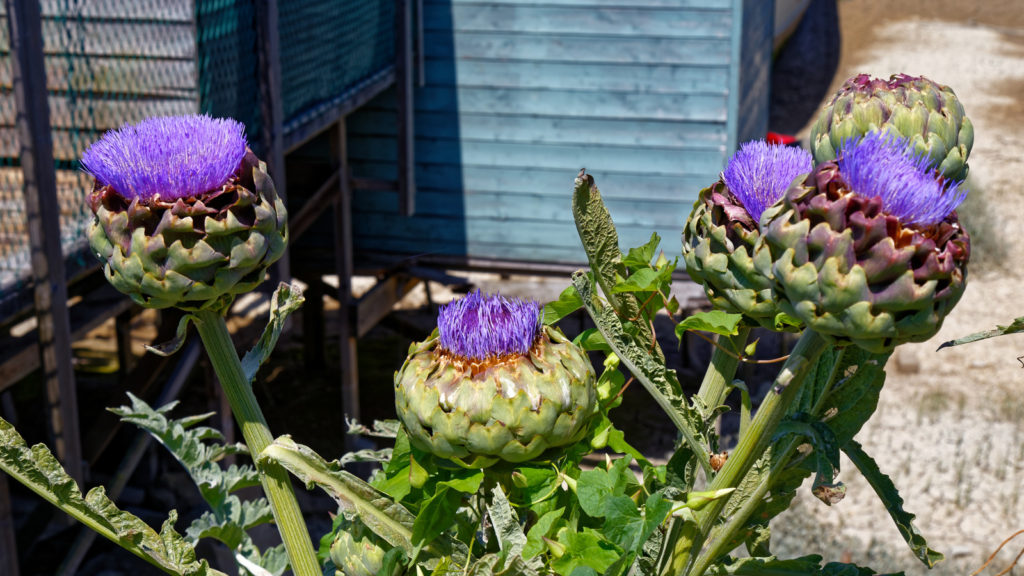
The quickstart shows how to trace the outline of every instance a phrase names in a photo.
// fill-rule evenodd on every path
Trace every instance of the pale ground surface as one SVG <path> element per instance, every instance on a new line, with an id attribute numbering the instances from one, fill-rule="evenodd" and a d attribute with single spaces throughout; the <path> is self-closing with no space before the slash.
<path id="1" fill-rule="evenodd" d="M 882 78 L 898 72 L 921 75 L 954 87 L 976 129 L 975 145 L 970 158 L 972 188 L 981 195 L 971 201 L 988 230 L 968 229 L 976 237 L 987 235 L 988 244 L 1003 242 L 1008 246 L 1001 262 L 973 269 L 966 293 L 937 336 L 928 343 L 902 346 L 887 366 L 888 378 L 876 413 L 857 438 L 892 478 L 906 502 L 905 509 L 918 515 L 916 524 L 931 546 L 948 556 L 932 573 L 967 575 L 975 571 L 1003 540 L 1024 526 L 1024 371 L 1015 358 L 1024 354 L 1024 336 L 1009 336 L 936 352 L 939 343 L 1024 316 L 1024 247 L 1021 243 L 1024 196 L 1019 177 L 1024 170 L 1024 100 L 1018 95 L 1024 84 L 1024 26 L 1024 2 L 1005 4 L 1002 14 L 981 14 L 977 23 L 944 21 L 912 17 L 891 20 L 869 29 L 851 7 L 867 4 L 867 13 L 877 15 L 879 2 L 840 2 L 843 31 L 858 38 L 844 38 L 844 54 L 837 82 L 861 71 Z M 848 560 L 882 571 L 928 572 L 912 555 L 867 482 L 844 455 L 841 478 L 849 488 L 846 500 L 830 508 L 813 499 L 806 485 L 798 495 L 796 506 L 773 522 L 773 545 L 780 555 L 818 553 L 833 561 Z M 1019 537 L 984 574 L 995 574 L 1007 566 L 1024 544 Z M 936 12 L 947 17 L 965 16 L 965 12 Z M 969 5 L 963 2 L 940 2 L 944 5 Z"/>

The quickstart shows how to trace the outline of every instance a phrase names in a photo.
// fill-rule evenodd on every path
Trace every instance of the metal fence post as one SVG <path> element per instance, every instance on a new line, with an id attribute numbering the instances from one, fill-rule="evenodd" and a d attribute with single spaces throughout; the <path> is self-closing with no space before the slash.
<path id="1" fill-rule="evenodd" d="M 75 383 L 72 361 L 71 335 L 59 222 L 60 206 L 58 202 L 43 47 L 40 0 L 6 0 L 12 56 L 11 60 L 23 181 L 23 191 L 30 242 L 41 360 L 48 399 L 52 444 L 67 473 L 81 485 L 83 479 Z"/>
<path id="2" fill-rule="evenodd" d="M 273 180 L 278 194 L 287 207 L 287 195 L 283 125 L 284 121 L 281 82 L 279 21 L 277 0 L 256 0 L 256 12 L 258 35 L 259 81 L 260 85 L 262 136 L 263 151 L 269 174 Z M 290 281 L 290 252 L 286 251 L 276 265 L 281 281 Z"/>

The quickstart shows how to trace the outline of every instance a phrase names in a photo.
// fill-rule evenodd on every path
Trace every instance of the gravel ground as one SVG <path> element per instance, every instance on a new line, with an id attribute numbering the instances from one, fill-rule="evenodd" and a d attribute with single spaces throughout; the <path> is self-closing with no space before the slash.
<path id="1" fill-rule="evenodd" d="M 1024 371 L 1015 358 L 1024 354 L 1024 336 L 1009 336 L 936 353 L 938 343 L 1008 322 L 1024 313 L 1020 288 L 1024 250 L 1019 241 L 1024 194 L 1014 179 L 1024 166 L 1024 101 L 1018 95 L 1024 84 L 1024 7 L 1020 2 L 936 0 L 925 5 L 934 11 L 924 14 L 921 3 L 850 0 L 839 3 L 844 52 L 834 87 L 853 74 L 864 72 L 883 78 L 898 72 L 925 76 L 954 88 L 976 128 L 975 145 L 970 157 L 972 198 L 964 210 L 974 242 L 970 283 L 962 300 L 932 342 L 901 347 L 887 366 L 888 378 L 877 412 L 857 438 L 899 487 L 907 510 L 918 515 L 917 526 L 932 547 L 946 554 L 948 560 L 933 571 L 942 574 L 971 574 L 1005 538 L 1024 527 L 1024 393 Z M 802 490 L 794 507 L 773 523 L 774 547 L 779 554 L 818 553 L 830 560 L 854 561 L 880 571 L 906 570 L 908 574 L 925 573 L 863 478 L 845 458 L 841 478 L 850 487 L 845 501 L 828 509 Z M 1024 544 L 1019 542 L 1009 547 L 983 574 L 995 574 L 1009 565 Z"/>

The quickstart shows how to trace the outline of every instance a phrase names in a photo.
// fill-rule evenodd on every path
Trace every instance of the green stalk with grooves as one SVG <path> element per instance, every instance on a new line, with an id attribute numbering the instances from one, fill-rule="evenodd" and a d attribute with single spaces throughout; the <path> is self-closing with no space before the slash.
<path id="1" fill-rule="evenodd" d="M 709 491 L 737 487 L 753 465 L 768 447 L 776 429 L 800 391 L 800 387 L 822 352 L 828 347 L 828 343 L 813 330 L 806 329 L 775 381 L 772 392 L 767 395 L 746 433 L 731 454 L 729 459 L 708 487 Z M 690 573 L 688 569 L 693 552 L 700 549 L 730 497 L 726 497 L 714 501 L 697 514 L 697 524 L 687 523 L 683 526 L 669 556 L 659 570 L 660 576 L 673 576 Z"/>
<path id="2" fill-rule="evenodd" d="M 257 455 L 273 442 L 273 438 L 246 376 L 233 344 L 223 316 L 207 308 L 193 313 L 198 331 L 222 386 L 228 397 L 233 414 L 241 429 L 251 453 Z M 275 520 L 288 554 L 293 572 L 297 576 L 321 576 L 321 571 L 287 471 L 279 464 L 266 462 L 257 465 L 260 472 L 262 485 L 273 510 Z"/>
<path id="3" fill-rule="evenodd" d="M 728 388 L 732 383 L 739 364 L 740 360 L 717 347 L 714 347 L 711 361 L 698 393 L 699 397 L 711 408 L 718 406 L 725 400 Z M 737 355 L 741 354 L 749 336 L 750 328 L 741 328 L 736 336 L 724 339 L 720 344 L 727 348 Z"/>
<path id="4" fill-rule="evenodd" d="M 732 536 L 745 525 L 756 508 L 761 504 L 764 497 L 788 466 L 793 455 L 797 449 L 805 440 L 805 436 L 795 436 L 786 443 L 781 455 L 771 468 L 767 479 L 759 484 L 754 492 L 750 494 L 745 504 L 728 519 L 714 539 L 706 543 L 693 563 L 692 573 L 700 574 L 707 570 L 712 561 L 729 551 L 722 549 L 732 540 Z M 821 393 L 810 414 L 819 415 L 832 389 L 838 380 L 840 367 L 847 349 L 845 347 L 836 358 L 825 389 Z"/>

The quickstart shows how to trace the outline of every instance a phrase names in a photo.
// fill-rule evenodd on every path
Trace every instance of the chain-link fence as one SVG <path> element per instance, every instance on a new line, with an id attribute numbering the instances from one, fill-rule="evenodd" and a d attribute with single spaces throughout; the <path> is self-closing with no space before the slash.
<path id="1" fill-rule="evenodd" d="M 83 232 L 92 218 L 84 201 L 92 180 L 80 171 L 77 158 L 106 130 L 147 117 L 200 112 L 237 119 L 246 125 L 249 140 L 259 154 L 268 121 L 266 76 L 267 54 L 261 50 L 259 0 L 41 0 L 45 61 L 58 190 L 64 257 L 91 264 Z M 279 0 L 277 25 L 280 37 L 281 99 L 285 123 L 293 116 L 312 113 L 354 85 L 392 64 L 394 57 L 394 0 Z M 0 4 L 0 320 L 13 311 L 2 304 L 13 294 L 23 291 L 31 279 L 29 247 L 22 188 L 6 7 Z"/>

